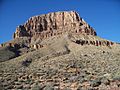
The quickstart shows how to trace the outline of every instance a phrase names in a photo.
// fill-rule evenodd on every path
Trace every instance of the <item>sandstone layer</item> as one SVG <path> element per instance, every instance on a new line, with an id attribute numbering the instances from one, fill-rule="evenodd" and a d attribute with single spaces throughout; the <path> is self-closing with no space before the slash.
<path id="1" fill-rule="evenodd" d="M 82 34 L 84 33 L 90 35 L 96 35 L 96 34 L 95 30 L 82 19 L 77 12 L 73 11 L 68 11 L 70 12 L 59 12 L 51 13 L 43 15 L 31 17 L 25 24 L 21 25 L 16 28 L 16 32 L 14 34 L 14 38 L 25 37 L 25 36 L 28 37 L 34 37 L 32 36 L 38 37 L 38 35 L 41 39 L 49 37 L 60 34 L 67 32 L 68 33 L 75 33 Z"/>

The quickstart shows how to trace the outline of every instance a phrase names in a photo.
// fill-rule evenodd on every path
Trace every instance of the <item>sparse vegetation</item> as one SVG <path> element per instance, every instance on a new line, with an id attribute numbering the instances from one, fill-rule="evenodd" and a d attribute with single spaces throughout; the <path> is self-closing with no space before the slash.
<path id="1" fill-rule="evenodd" d="M 31 64 L 29 63 L 32 63 L 32 59 L 30 58 L 25 59 L 23 62 L 22 60 L 22 65 L 27 67 Z"/>
<path id="2" fill-rule="evenodd" d="M 108 88 L 112 90 L 115 88 L 119 90 L 120 90 L 120 46 L 119 44 L 115 44 L 113 46 L 109 46 L 113 44 L 113 43 L 96 36 L 95 37 L 96 33 L 91 32 L 95 35 L 86 35 L 90 33 L 84 34 L 86 33 L 82 34 L 76 33 L 78 32 L 75 27 L 75 33 L 67 32 L 69 33 L 63 33 L 59 32 L 59 35 L 53 35 L 53 33 L 48 33 L 50 34 L 45 36 L 46 38 L 42 40 L 42 39 L 34 37 L 22 37 L 16 38 L 13 40 L 2 45 L 5 46 L 0 48 L 0 90 L 9 90 L 13 89 L 28 90 L 107 90 Z M 14 44 L 14 45 L 10 47 L 6 47 L 7 44 Z M 52 37 L 47 37 L 50 35 Z M 73 16 L 75 15 L 71 15 L 69 16 Z M 21 28 L 19 27 L 19 29 L 23 29 Z M 55 31 L 59 31 L 61 30 L 57 30 Z M 17 32 L 20 36 L 19 32 Z M 106 43 L 106 42 L 103 41 L 107 41 L 107 44 Z M 43 46 L 39 46 L 39 44 Z M 41 47 L 39 49 L 38 46 Z M 104 46 L 105 43 L 106 45 Z"/>

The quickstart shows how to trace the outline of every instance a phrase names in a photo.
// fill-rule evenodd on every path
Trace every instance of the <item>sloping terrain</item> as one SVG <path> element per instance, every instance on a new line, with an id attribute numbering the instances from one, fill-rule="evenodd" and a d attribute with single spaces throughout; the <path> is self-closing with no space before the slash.
<path id="1" fill-rule="evenodd" d="M 90 89 L 91 88 L 97 89 L 97 88 L 106 90 L 106 88 L 110 88 L 106 85 L 111 85 L 111 90 L 113 90 L 112 87 L 114 88 L 119 86 L 119 83 L 113 83 L 114 80 L 119 80 L 120 72 L 120 45 L 116 44 L 110 48 L 110 47 L 103 46 L 85 45 L 80 45 L 72 41 L 66 36 L 63 37 L 65 38 L 56 38 L 52 39 L 52 41 L 48 40 L 49 42 L 49 45 L 40 49 L 33 51 L 30 52 L 18 57 L 19 58 L 12 59 L 8 61 L 2 62 L 0 64 L 1 80 L 3 85 L 7 85 L 4 87 L 7 89 L 15 88 L 20 89 L 24 88 L 28 89 L 41 88 L 59 88 L 61 89 L 70 88 L 74 90 L 80 88 L 87 88 L 86 90 Z M 50 42 L 54 41 L 55 42 L 50 44 Z M 114 86 L 111 84 L 115 84 Z M 44 89 L 47 90 L 49 89 Z"/>
<path id="2" fill-rule="evenodd" d="M 11 59 L 11 58 L 15 58 L 17 56 L 14 49 L 13 49 L 9 47 L 3 47 L 5 48 L 0 48 L 0 62 Z"/>
<path id="3" fill-rule="evenodd" d="M 79 18 L 77 13 L 61 12 L 56 13 L 48 14 L 32 18 L 33 21 L 28 21 L 25 25 L 18 27 L 14 35 L 14 40 L 1 44 L 0 51 L 0 90 L 28 90 L 120 90 L 120 44 L 101 38 L 97 36 L 95 31 L 84 21 Z M 57 34 L 53 35 L 47 33 L 50 24 L 51 32 L 52 30 Z M 66 23 L 66 27 L 63 25 L 61 20 L 57 20 L 62 16 L 66 16 L 62 20 Z M 37 36 L 34 32 L 40 30 L 39 34 L 43 33 L 43 36 Z M 69 28 L 69 24 L 73 23 L 77 23 L 73 27 Z M 37 29 L 37 24 L 42 24 L 42 28 Z M 49 22 L 48 16 L 50 17 L 51 23 L 47 24 L 47 26 L 45 22 Z M 82 30 L 83 32 L 81 33 L 81 25 L 85 26 Z M 30 26 L 32 30 L 28 30 L 28 26 Z M 56 27 L 54 29 L 54 23 L 56 23 Z M 33 29 L 34 25 L 36 27 L 34 31 Z M 41 23 L 37 23 L 37 18 L 38 20 Z M 61 25 L 64 28 L 60 29 Z M 55 22 L 54 19 L 59 21 Z M 58 31 L 61 30 L 62 34 Z M 70 20 L 70 23 L 66 22 Z M 45 21 L 44 23 L 44 19 L 46 19 Z"/>

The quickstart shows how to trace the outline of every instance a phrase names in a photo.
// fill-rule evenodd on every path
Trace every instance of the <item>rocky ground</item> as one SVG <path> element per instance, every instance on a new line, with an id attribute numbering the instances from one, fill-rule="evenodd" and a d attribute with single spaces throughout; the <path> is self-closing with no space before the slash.
<path id="1" fill-rule="evenodd" d="M 34 50 L 30 52 L 16 58 L 3 62 L 0 63 L 0 78 L 1 90 L 15 89 L 30 90 L 28 89 L 35 90 L 120 90 L 120 48 L 119 44 L 115 44 L 111 47 L 104 46 L 84 45 L 83 46 L 73 42 L 67 38 L 66 37 L 62 38 L 52 39 L 52 41 L 56 41 L 50 45 L 37 50 Z M 50 39 L 45 41 L 50 41 Z"/>

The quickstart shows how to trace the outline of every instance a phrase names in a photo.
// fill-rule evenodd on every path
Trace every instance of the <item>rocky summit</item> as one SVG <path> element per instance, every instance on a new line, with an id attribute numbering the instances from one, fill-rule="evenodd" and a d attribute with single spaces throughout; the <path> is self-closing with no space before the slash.
<path id="1" fill-rule="evenodd" d="M 92 35 L 96 35 L 96 33 L 94 29 L 89 25 L 80 17 L 79 17 L 78 13 L 74 11 L 69 11 L 71 12 L 59 12 L 51 13 L 43 15 L 31 17 L 26 23 L 17 27 L 16 32 L 15 32 L 13 37 L 15 38 L 27 36 L 30 37 L 38 37 L 38 36 L 42 39 L 52 36 L 60 34 L 67 32 L 72 33 L 84 33 Z"/>
<path id="2" fill-rule="evenodd" d="M 19 89 L 20 90 L 53 90 L 120 90 L 120 44 L 112 41 L 101 38 L 98 36 L 94 28 L 93 28 L 86 22 L 81 18 L 77 12 L 73 11 L 65 11 L 61 12 L 56 12 L 35 16 L 34 16 L 29 19 L 23 24 L 19 25 L 16 29 L 15 33 L 13 35 L 13 40 L 0 44 L 0 90 L 15 90 Z"/>

